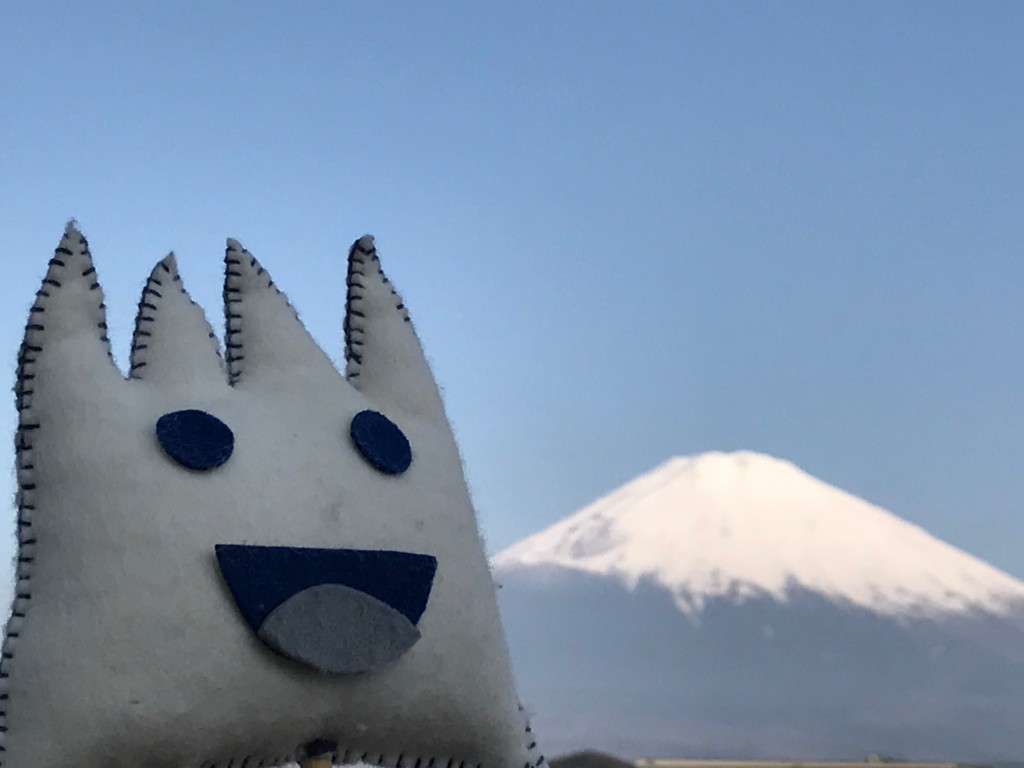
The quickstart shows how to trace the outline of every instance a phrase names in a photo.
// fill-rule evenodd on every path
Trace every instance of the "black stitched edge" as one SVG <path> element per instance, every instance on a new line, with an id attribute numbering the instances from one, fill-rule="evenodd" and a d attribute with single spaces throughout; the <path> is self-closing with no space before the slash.
<path id="1" fill-rule="evenodd" d="M 225 277 L 223 291 L 223 299 L 225 322 L 225 359 L 227 363 L 229 384 L 235 386 L 244 373 L 244 306 L 244 292 L 239 281 L 245 277 L 243 270 L 249 269 L 265 280 L 264 287 L 272 290 L 284 299 L 299 326 L 304 329 L 297 312 L 268 273 L 251 253 L 235 240 L 235 245 L 228 244 L 225 254 Z"/>
<path id="2" fill-rule="evenodd" d="M 150 286 L 154 284 L 161 285 L 160 281 L 154 277 L 157 267 L 154 267 L 142 290 L 135 319 L 130 351 L 128 378 L 135 381 L 144 377 L 138 372 L 147 365 L 146 355 L 138 354 L 148 349 L 148 344 L 139 340 L 144 337 L 151 337 L 151 332 L 141 328 L 143 322 L 155 322 L 155 315 L 159 307 L 147 300 L 147 296 L 153 296 L 158 299 L 162 299 L 162 294 Z M 157 265 L 163 267 L 165 271 L 170 272 L 170 268 L 161 260 Z M 147 310 L 152 314 L 146 314 Z"/>
<path id="3" fill-rule="evenodd" d="M 180 282 L 180 275 L 166 263 L 168 256 L 155 265 L 142 290 L 138 306 L 131 345 L 128 378 L 134 380 L 142 379 L 141 370 L 146 367 L 148 354 L 143 354 L 149 347 L 148 341 L 152 336 L 152 331 L 142 327 L 144 323 L 154 323 L 160 306 L 159 301 L 164 299 L 163 293 L 152 286 L 162 287 L 163 283 L 158 276 L 160 270 L 167 274 L 172 274 L 172 282 Z M 214 352 L 220 359 L 220 350 L 214 333 L 211 328 L 207 336 L 214 341 Z M 189 297 L 189 301 L 193 306 L 197 306 L 196 302 Z M 187 291 L 182 287 L 179 291 L 187 296 Z M 146 297 L 154 297 L 154 301 L 149 301 Z"/>
<path id="4" fill-rule="evenodd" d="M 223 302 L 225 318 L 225 360 L 227 365 L 229 384 L 234 386 L 241 376 L 241 363 L 244 359 L 242 352 L 242 315 L 235 306 L 241 303 L 241 289 L 234 283 L 237 278 L 241 277 L 241 273 L 231 268 L 241 264 L 240 253 L 229 241 L 225 255 L 225 278 L 223 290 Z"/>
<path id="5" fill-rule="evenodd" d="M 82 272 L 82 278 L 96 273 L 86 239 L 78 233 L 78 244 L 70 240 L 73 230 L 69 229 L 56 249 L 33 305 L 29 312 L 22 344 L 19 350 L 15 389 L 16 404 L 19 420 L 15 438 L 17 477 L 16 501 L 17 505 L 18 548 L 16 559 L 16 589 L 0 655 L 0 699 L 3 703 L 0 713 L 0 766 L 4 765 L 6 749 L 7 715 L 9 696 L 8 683 L 20 634 L 19 624 L 25 619 L 32 597 L 30 587 L 36 556 L 37 538 L 33 531 L 32 517 L 36 510 L 35 498 L 37 486 L 34 480 L 33 440 L 41 426 L 32 407 L 34 394 L 35 366 L 39 354 L 43 352 L 43 339 L 46 308 L 43 304 L 53 293 L 47 287 L 59 289 L 63 283 L 55 277 L 56 270 L 65 270 L 76 254 L 85 257 L 88 265 Z M 112 352 L 106 336 L 105 307 L 101 295 L 98 307 L 102 317 L 97 324 L 100 340 L 106 344 L 108 358 L 112 359 Z M 98 283 L 92 282 L 90 290 L 99 290 Z"/>
<path id="6" fill-rule="evenodd" d="M 365 248 L 361 238 L 350 246 L 346 279 L 347 288 L 344 324 L 343 322 L 346 366 L 345 377 L 357 386 L 356 382 L 352 381 L 360 376 L 363 359 L 363 343 L 366 315 L 359 307 L 359 303 L 364 299 L 365 286 L 361 280 L 375 267 L 377 275 L 384 284 L 388 285 L 396 301 L 396 307 L 406 323 L 411 321 L 403 301 L 381 268 L 375 245 Z"/>
<path id="7" fill-rule="evenodd" d="M 452 757 L 424 756 L 414 757 L 403 752 L 396 753 L 380 753 L 373 751 L 362 751 L 352 748 L 344 748 L 337 746 L 333 754 L 333 763 L 345 765 L 357 762 L 384 768 L 434 768 L 438 766 L 442 768 L 484 768 L 485 764 L 481 762 L 474 763 Z M 198 764 L 197 768 L 242 768 L 260 768 L 265 765 L 281 766 L 287 763 L 296 762 L 303 758 L 302 749 L 295 752 L 276 757 L 254 754 L 248 754 L 240 758 L 235 757 L 219 761 L 205 761 Z M 545 763 L 545 758 L 541 755 L 538 760 L 525 763 L 523 768 L 538 768 Z"/>
<path id="8" fill-rule="evenodd" d="M 395 753 L 380 753 L 373 751 L 362 751 L 352 748 L 344 748 L 337 746 L 333 753 L 332 763 L 344 765 L 359 762 L 384 768 L 434 768 L 439 765 L 445 768 L 484 768 L 484 762 L 473 763 L 452 758 L 436 757 L 414 757 L 403 752 Z M 260 768 L 265 765 L 279 766 L 300 761 L 304 757 L 302 748 L 286 755 L 271 756 L 252 753 L 245 755 L 241 758 L 234 757 L 221 760 L 205 761 L 199 763 L 196 768 Z M 538 768 L 538 763 L 527 763 L 525 768 Z"/>
<path id="9" fill-rule="evenodd" d="M 539 753 L 537 746 L 537 742 L 533 735 L 533 733 L 526 710 L 520 702 L 518 709 L 524 724 L 524 745 L 528 755 L 529 761 L 525 763 L 524 768 L 540 768 L 547 763 L 544 755 Z"/>

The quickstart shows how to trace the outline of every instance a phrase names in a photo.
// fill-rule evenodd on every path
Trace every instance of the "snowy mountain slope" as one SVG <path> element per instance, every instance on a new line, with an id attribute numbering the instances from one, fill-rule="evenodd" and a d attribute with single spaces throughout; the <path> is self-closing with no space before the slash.
<path id="1" fill-rule="evenodd" d="M 787 462 L 752 453 L 704 455 L 670 460 L 557 524 L 514 545 L 493 559 L 501 606 L 521 695 L 534 714 L 534 728 L 551 753 L 592 747 L 630 756 L 650 754 L 784 759 L 860 758 L 873 751 L 919 758 L 987 763 L 1018 758 L 1024 751 L 1024 584 L 891 514 L 813 478 Z"/>
<path id="2" fill-rule="evenodd" d="M 793 591 L 806 591 L 889 616 L 924 617 L 981 612 L 999 615 L 1017 611 L 1024 603 L 1024 583 L 936 538 L 892 514 L 814 478 L 788 462 L 752 452 L 676 457 L 630 482 L 560 522 L 507 548 L 492 560 L 497 573 L 549 566 L 614 578 L 632 588 L 648 580 L 670 591 L 680 611 L 695 617 L 710 599 L 726 597 L 740 602 L 765 595 L 782 601 Z"/>

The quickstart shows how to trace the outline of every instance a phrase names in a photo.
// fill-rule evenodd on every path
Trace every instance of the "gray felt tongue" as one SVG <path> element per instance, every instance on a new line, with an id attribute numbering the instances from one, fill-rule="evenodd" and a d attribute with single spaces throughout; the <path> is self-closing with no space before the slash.
<path id="1" fill-rule="evenodd" d="M 284 655 L 323 671 L 337 673 L 357 673 L 378 669 L 398 659 L 420 638 L 420 631 L 403 614 L 364 592 L 339 584 L 319 584 L 298 592 L 272 611 L 259 628 L 258 635 L 268 645 Z"/>

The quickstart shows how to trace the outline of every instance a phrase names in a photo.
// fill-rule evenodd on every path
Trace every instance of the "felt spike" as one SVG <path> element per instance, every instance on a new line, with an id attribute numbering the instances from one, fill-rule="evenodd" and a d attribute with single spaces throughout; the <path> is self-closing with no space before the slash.
<path id="1" fill-rule="evenodd" d="M 7 625 L 0 662 L 0 699 L 7 701 L 11 665 L 31 598 L 32 578 L 36 560 L 38 487 L 36 443 L 41 431 L 50 427 L 43 424 L 43 412 L 72 408 L 80 387 L 97 386 L 113 390 L 124 381 L 111 358 L 102 292 L 97 280 L 87 242 L 73 222 L 69 222 L 52 259 L 29 314 L 24 339 L 19 352 L 15 387 L 18 427 L 15 442 L 16 455 L 18 550 L 16 569 L 17 587 Z M 5 739 L 8 725 L 5 703 L 0 709 L 0 749 L 6 751 Z"/>
<path id="2" fill-rule="evenodd" d="M 295 380 L 297 375 L 324 375 L 335 379 L 338 374 L 333 364 L 309 334 L 284 294 L 275 286 L 270 276 L 253 256 L 235 240 L 227 240 L 224 302 L 226 323 L 225 346 L 230 383 L 234 385 L 253 386 L 278 386 Z"/>
<path id="3" fill-rule="evenodd" d="M 54 254 L 30 312 L 19 357 L 19 368 L 33 367 L 44 358 L 62 370 L 59 378 L 73 386 L 76 376 L 121 376 L 113 362 L 107 330 L 104 298 L 86 240 L 73 221 L 68 223 L 64 234 Z M 22 401 L 27 395 L 19 394 L 19 409 L 28 404 Z M 30 389 L 38 391 L 38 383 Z"/>
<path id="4" fill-rule="evenodd" d="M 175 257 L 172 253 L 156 263 L 143 289 L 136 318 L 131 350 L 129 377 L 158 383 L 162 386 L 191 389 L 200 384 L 223 384 L 226 380 L 224 363 L 220 356 L 217 339 L 201 308 L 191 299 L 182 284 Z"/>
<path id="5" fill-rule="evenodd" d="M 431 414 L 445 421 L 443 405 L 437 387 L 402 299 L 382 270 L 372 236 L 367 235 L 356 241 L 349 250 L 346 310 L 344 325 L 345 337 L 346 376 L 353 385 L 369 396 L 380 399 L 391 406 L 412 413 Z"/>

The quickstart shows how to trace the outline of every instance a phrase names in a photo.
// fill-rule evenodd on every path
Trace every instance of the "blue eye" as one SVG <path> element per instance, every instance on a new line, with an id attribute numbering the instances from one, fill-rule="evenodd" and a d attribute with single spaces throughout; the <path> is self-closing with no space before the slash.
<path id="1" fill-rule="evenodd" d="M 158 419 L 156 425 L 157 438 L 166 453 L 179 464 L 192 470 L 211 470 L 225 463 L 231 456 L 234 444 L 234 437 L 230 428 L 223 422 L 210 414 L 200 410 L 188 409 L 165 414 Z"/>
<path id="2" fill-rule="evenodd" d="M 411 447 L 408 440 L 400 428 L 384 415 L 373 410 L 365 410 L 358 413 L 353 417 L 350 428 L 350 436 L 357 449 L 369 463 L 382 472 L 395 475 L 403 473 L 410 466 L 412 459 Z"/>

